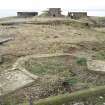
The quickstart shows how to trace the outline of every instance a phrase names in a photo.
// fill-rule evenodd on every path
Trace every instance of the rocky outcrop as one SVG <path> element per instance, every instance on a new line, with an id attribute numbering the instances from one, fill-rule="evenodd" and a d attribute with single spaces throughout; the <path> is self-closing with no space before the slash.
<path id="1" fill-rule="evenodd" d="M 105 61 L 97 60 L 88 60 L 87 62 L 87 66 L 88 70 L 101 73 L 105 73 Z"/>

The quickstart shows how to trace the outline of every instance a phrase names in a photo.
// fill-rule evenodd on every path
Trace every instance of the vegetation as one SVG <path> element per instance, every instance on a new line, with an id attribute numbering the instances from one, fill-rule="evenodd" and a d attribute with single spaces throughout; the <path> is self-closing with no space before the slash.
<path id="1" fill-rule="evenodd" d="M 44 11 L 42 14 L 41 13 L 39 17 L 48 17 L 48 10 Z"/>
<path id="2" fill-rule="evenodd" d="M 66 57 L 51 57 L 47 58 L 41 58 L 37 59 L 29 60 L 26 65 L 26 69 L 30 71 L 31 73 L 39 75 L 43 75 L 47 74 L 48 76 L 48 74 L 55 75 L 65 71 L 69 71 L 69 64 L 68 67 L 65 63 Z"/>
<path id="3" fill-rule="evenodd" d="M 105 60 L 105 51 L 100 51 L 98 52 L 94 55 L 94 58 L 100 60 Z"/>
<path id="4" fill-rule="evenodd" d="M 33 104 L 36 105 L 61 105 L 65 104 L 65 105 L 71 102 L 71 103 L 75 101 L 76 102 L 82 102 L 80 101 L 84 102 L 84 101 L 89 99 L 90 100 L 89 96 L 90 98 L 91 96 L 91 99 L 96 96 L 98 97 L 96 101 L 96 103 L 98 99 L 98 103 L 94 104 L 97 105 L 102 105 L 105 100 L 104 100 L 101 98 L 102 96 L 105 92 L 105 86 L 99 86 L 97 87 L 91 88 L 89 89 L 76 92 L 69 94 L 69 93 L 57 96 L 51 97 L 44 99 L 38 101 Z M 24 103 L 23 105 L 28 105 Z M 94 99 L 93 101 L 95 101 Z"/>
<path id="5" fill-rule="evenodd" d="M 32 59 L 27 62 L 25 66 L 27 70 L 28 70 L 32 73 L 39 76 L 39 80 L 35 81 L 31 86 L 27 86 L 23 88 L 22 87 L 23 91 L 17 90 L 19 92 L 14 92 L 13 96 L 17 96 L 11 98 L 10 97 L 4 99 L 5 103 L 4 105 L 15 105 L 22 102 L 25 104 L 18 104 L 21 105 L 29 105 L 29 102 L 25 102 L 30 100 L 24 98 L 28 97 L 29 97 L 29 91 L 30 89 L 30 93 L 34 96 L 35 104 L 36 105 L 61 105 L 62 103 L 75 102 L 87 100 L 87 101 L 92 102 L 96 99 L 97 101 L 94 105 L 102 105 L 105 99 L 99 99 L 99 96 L 105 93 L 105 86 L 98 87 L 92 88 L 91 87 L 98 85 L 105 85 L 105 78 L 104 74 L 102 75 L 90 73 L 89 71 L 84 70 L 87 62 L 86 57 L 91 55 L 92 51 L 96 53 L 95 57 L 96 59 L 105 60 L 105 51 L 98 51 L 100 50 L 104 50 L 104 46 L 103 42 L 105 41 L 105 34 L 99 31 L 95 31 L 94 27 L 92 26 L 90 30 L 90 23 L 89 25 L 90 20 L 86 19 L 88 21 L 79 20 L 75 20 L 68 18 L 42 18 L 48 15 L 46 11 L 42 16 L 42 17 L 32 17 L 26 19 L 22 18 L 19 18 L 5 19 L 0 22 L 0 29 L 1 27 L 0 35 L 4 37 L 12 36 L 12 37 L 16 38 L 10 42 L 3 44 L 3 47 L 1 44 L 1 55 L 5 56 L 9 59 L 5 61 L 0 66 L 1 71 L 3 72 L 3 70 L 8 70 L 19 57 L 36 54 L 45 54 L 58 53 L 62 53 L 71 46 L 77 46 L 77 49 L 75 51 L 71 51 L 74 49 L 68 49 L 70 50 L 65 53 L 69 53 L 76 56 L 74 61 L 74 56 L 66 57 L 58 57 L 46 58 L 42 59 L 40 58 L 36 59 Z M 72 91 L 66 91 L 70 86 L 70 89 L 75 89 Z M 80 57 L 79 54 L 83 54 L 84 57 Z M 37 100 L 41 99 L 43 98 L 44 99 L 37 102 L 36 101 Z M 51 96 L 55 96 L 45 99 L 44 98 Z M 25 97 L 24 93 L 26 92 L 27 93 L 26 97 Z M 67 83 L 67 86 L 64 86 L 64 83 Z M 80 85 L 82 84 L 86 86 L 87 87 L 82 86 Z M 100 44 L 98 43 L 102 43 L 102 47 Z M 61 85 L 57 85 L 58 82 Z M 83 90 L 87 88 L 89 89 L 87 90 Z M 77 90 L 82 90 L 77 92 L 76 93 Z M 89 100 L 87 97 L 91 97 Z M 64 95 L 60 95 L 58 94 L 63 94 Z M 95 97 L 92 99 L 92 96 Z M 103 30 L 105 30 L 104 28 L 103 26 Z M 7 64 L 6 62 L 8 62 L 8 66 Z M 88 104 L 86 105 L 90 105 L 92 104 Z M 78 44 L 81 43 L 81 45 Z M 87 56 L 85 56 L 86 53 Z"/>
<path id="6" fill-rule="evenodd" d="M 77 64 L 82 65 L 80 66 L 85 66 L 87 61 L 86 58 L 78 58 L 77 60 Z"/>
<path id="7" fill-rule="evenodd" d="M 70 85 L 72 86 L 73 85 L 77 83 L 79 81 L 75 78 L 69 78 L 64 81 L 66 82 Z"/>

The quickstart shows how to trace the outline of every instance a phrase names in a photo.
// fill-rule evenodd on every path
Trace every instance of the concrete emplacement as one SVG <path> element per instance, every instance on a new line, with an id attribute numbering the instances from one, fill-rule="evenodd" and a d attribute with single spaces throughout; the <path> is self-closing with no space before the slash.
<path id="1" fill-rule="evenodd" d="M 17 12 L 17 16 L 20 17 L 28 17 L 37 16 L 38 14 L 38 12 Z"/>
<path id="2" fill-rule="evenodd" d="M 77 19 L 85 17 L 87 17 L 87 12 L 68 12 L 68 17 L 70 17 L 72 19 Z"/>
<path id="3" fill-rule="evenodd" d="M 62 16 L 61 13 L 61 8 L 49 8 L 48 15 L 48 16 L 53 17 L 61 17 Z"/>

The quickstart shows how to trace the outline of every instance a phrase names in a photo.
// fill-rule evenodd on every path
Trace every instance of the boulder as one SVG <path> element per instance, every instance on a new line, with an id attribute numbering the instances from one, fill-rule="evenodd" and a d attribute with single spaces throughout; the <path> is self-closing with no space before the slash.
<path id="1" fill-rule="evenodd" d="M 104 73 L 105 73 L 105 61 L 97 60 L 90 60 L 88 61 L 87 62 L 87 66 L 88 70 L 95 71 L 96 72 L 100 72 L 101 74 L 101 72 Z"/>

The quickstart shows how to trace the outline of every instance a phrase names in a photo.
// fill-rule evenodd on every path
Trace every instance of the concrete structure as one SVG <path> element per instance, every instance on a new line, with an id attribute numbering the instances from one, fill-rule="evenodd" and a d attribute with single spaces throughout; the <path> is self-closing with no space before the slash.
<path id="1" fill-rule="evenodd" d="M 61 13 L 61 8 L 49 8 L 48 15 L 48 16 L 55 17 L 61 17 L 62 16 Z"/>
<path id="2" fill-rule="evenodd" d="M 105 74 L 105 61 L 99 60 L 88 60 L 87 63 L 88 70 L 93 71 L 99 73 Z"/>
<path id="3" fill-rule="evenodd" d="M 38 14 L 38 12 L 17 12 L 17 16 L 20 17 L 28 17 L 37 16 Z"/>
<path id="4" fill-rule="evenodd" d="M 68 17 L 71 17 L 73 19 L 77 19 L 85 17 L 87 17 L 87 12 L 68 12 Z"/>
<path id="5" fill-rule="evenodd" d="M 39 78 L 38 77 L 38 76 L 35 75 L 30 73 L 31 72 L 27 72 L 29 71 L 23 67 L 22 64 L 23 64 L 22 61 L 25 62 L 22 60 L 24 60 L 23 58 L 19 58 L 13 65 L 12 68 L 11 68 L 7 70 L 3 70 L 0 75 L 0 97 L 12 92 L 19 89 L 23 88 L 23 87 L 28 85 L 32 83 Z M 21 65 L 19 64 L 22 63 Z"/>

